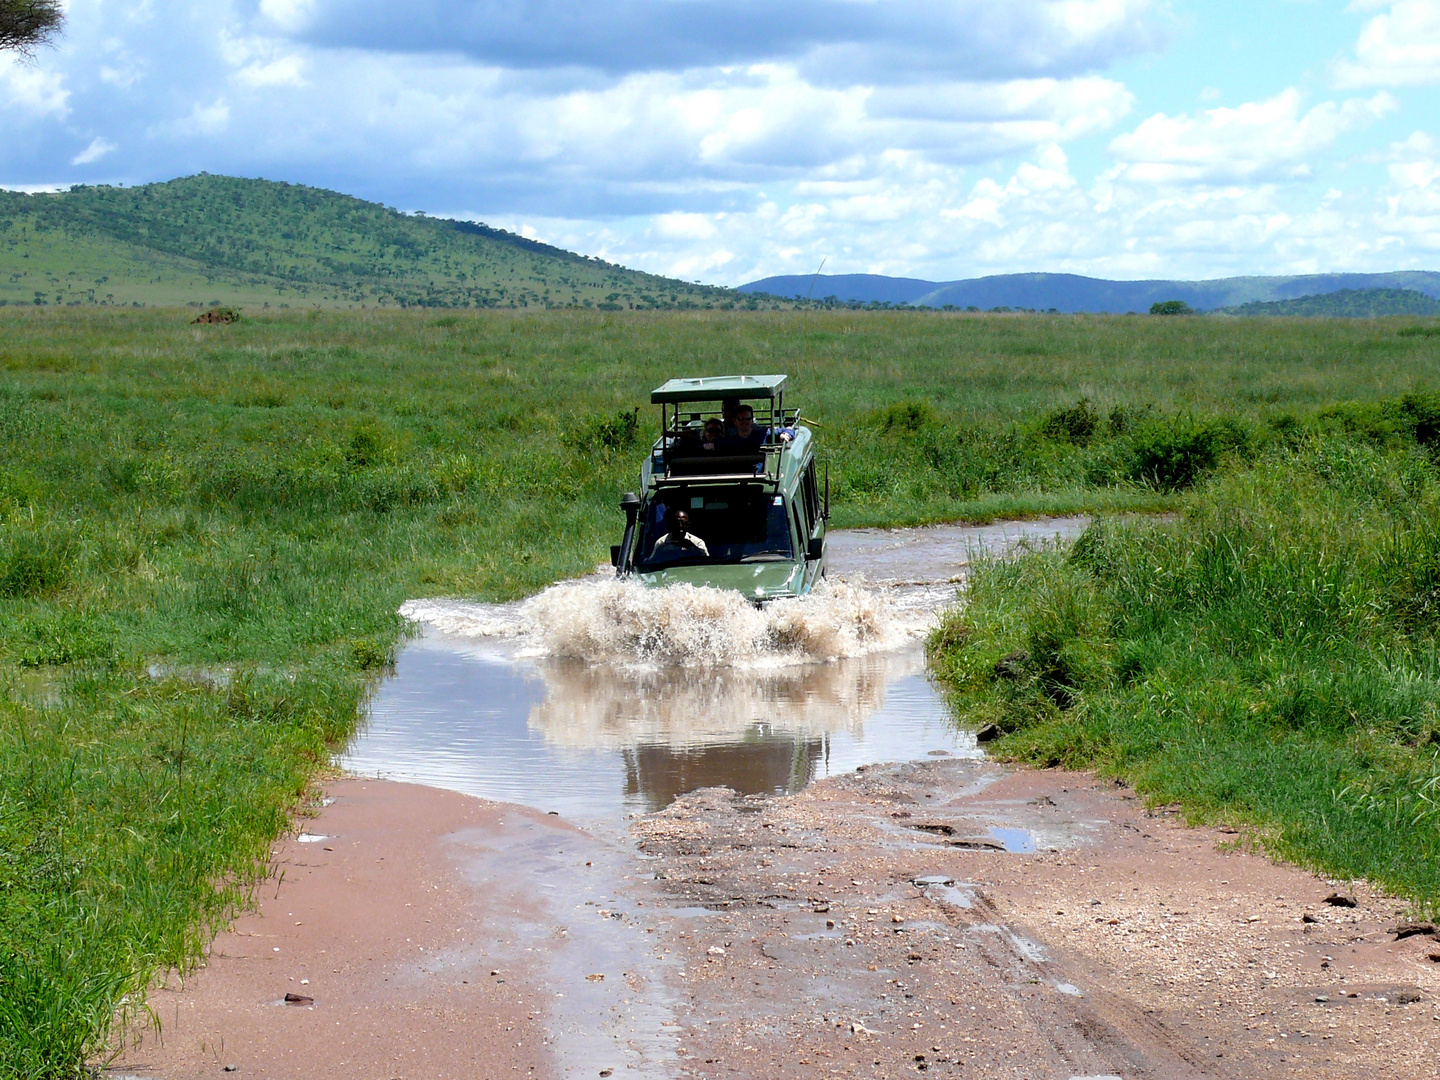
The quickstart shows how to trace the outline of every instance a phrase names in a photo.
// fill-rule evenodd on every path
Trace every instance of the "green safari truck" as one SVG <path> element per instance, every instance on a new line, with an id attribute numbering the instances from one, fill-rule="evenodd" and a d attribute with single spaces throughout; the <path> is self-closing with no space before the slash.
<path id="1" fill-rule="evenodd" d="M 828 481 L 818 477 L 812 431 L 800 423 L 799 410 L 787 410 L 783 404 L 784 374 L 671 379 L 653 391 L 650 400 L 661 407 L 661 431 L 640 471 L 640 494 L 627 492 L 620 502 L 627 519 L 622 541 L 611 548 L 616 574 L 653 586 L 687 583 L 740 592 L 754 603 L 807 594 L 824 575 L 829 501 Z"/>

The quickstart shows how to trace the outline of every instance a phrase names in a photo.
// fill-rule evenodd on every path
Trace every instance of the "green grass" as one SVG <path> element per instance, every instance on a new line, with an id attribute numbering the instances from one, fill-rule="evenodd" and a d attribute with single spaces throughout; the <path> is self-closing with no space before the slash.
<path id="1" fill-rule="evenodd" d="M 371 307 L 492 308 L 608 307 L 616 309 L 778 305 L 775 301 L 629 270 L 481 225 L 407 214 L 345 195 L 299 185 L 205 174 L 134 187 L 78 186 L 62 193 L 30 195 L 0 191 L 0 304 L 130 306 L 227 304 L 252 308 L 352 308 Z"/>
<path id="2" fill-rule="evenodd" d="M 263 873 L 266 847 L 338 742 L 405 633 L 394 610 L 415 595 L 515 598 L 602 562 L 623 521 L 617 507 L 657 419 L 646 405 L 635 429 L 622 418 L 668 376 L 787 371 L 790 399 L 814 420 L 833 481 L 837 526 L 1035 514 L 1190 507 L 1187 485 L 1297 468 L 1308 432 L 1376 455 L 1378 475 L 1418 476 L 1413 512 L 1432 504 L 1428 459 L 1413 448 L 1436 425 L 1423 394 L 1437 389 L 1440 342 L 1415 320 L 1319 322 L 853 313 L 252 313 L 235 325 L 192 327 L 184 310 L 28 309 L 0 308 L 0 1076 L 62 1077 L 103 1056 L 125 1030 L 111 1016 L 143 1020 L 143 990 L 158 972 L 186 969 Z M 1390 757 L 1378 756 L 1345 798 L 1389 798 Z"/>
<path id="3" fill-rule="evenodd" d="M 1097 521 L 1068 553 L 1045 551 L 986 567 L 970 586 L 967 610 L 948 619 L 930 642 L 934 664 L 966 721 L 997 724 L 1008 736 L 994 746 L 1001 756 L 1038 763 L 1100 768 L 1158 802 L 1180 801 L 1191 819 L 1243 825 L 1269 851 L 1332 876 L 1369 879 L 1433 911 L 1440 903 L 1440 652 L 1435 638 L 1440 607 L 1440 483 L 1431 431 L 1424 446 L 1406 433 L 1371 424 L 1346 434 L 1318 428 L 1204 481 L 1175 521 Z"/>

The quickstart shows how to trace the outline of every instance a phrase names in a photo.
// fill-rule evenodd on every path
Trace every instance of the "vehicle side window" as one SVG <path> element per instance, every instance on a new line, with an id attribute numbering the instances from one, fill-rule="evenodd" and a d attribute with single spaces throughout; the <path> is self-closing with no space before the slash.
<path id="1" fill-rule="evenodd" d="M 820 512 L 815 460 L 812 459 L 805 473 L 802 485 L 802 491 L 808 519 L 812 524 L 819 519 Z"/>

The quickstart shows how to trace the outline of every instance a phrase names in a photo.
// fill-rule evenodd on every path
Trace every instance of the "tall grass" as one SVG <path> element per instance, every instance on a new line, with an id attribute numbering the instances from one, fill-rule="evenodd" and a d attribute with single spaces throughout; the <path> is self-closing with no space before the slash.
<path id="1" fill-rule="evenodd" d="M 406 597 L 443 594 L 509 599 L 598 564 L 619 530 L 618 494 L 633 485 L 641 447 L 654 435 L 647 390 L 671 375 L 786 371 L 791 400 L 814 422 L 834 481 L 836 524 L 884 524 L 1103 509 L 1177 508 L 1207 478 L 1293 468 L 1284 456 L 1316 433 L 1385 461 L 1437 431 L 1422 392 L 1435 388 L 1437 342 L 1393 321 L 1335 323 L 838 313 L 774 314 L 296 315 L 193 328 L 183 312 L 18 311 L 0 310 L 0 1076 L 61 1077 L 104 1055 L 124 1030 L 112 1017 L 143 1019 L 144 990 L 158 971 L 187 968 L 263 872 L 266 847 L 332 747 L 349 735 L 363 700 L 405 633 L 394 611 Z M 1118 671 L 1124 649 L 1114 635 L 1066 640 L 1062 620 L 1053 651 L 1064 663 L 1044 675 L 1058 692 L 1075 670 Z M 1429 571 L 1416 570 L 1388 618 L 1426 625 Z M 1340 785 L 1351 805 L 1390 806 L 1399 795 L 1363 770 Z M 1384 639 L 1401 673 L 1423 672 L 1416 629 Z M 1409 581 L 1398 569 L 1425 540 L 1417 528 L 1396 539 L 1386 580 Z M 1111 611 L 1096 585 L 1065 619 Z M 1396 682 L 1422 701 L 1429 674 Z M 1428 458 L 1405 465 L 1429 493 Z M 1083 570 L 1044 563 L 1067 582 Z M 996 584 L 995 611 L 1011 602 Z"/>
<path id="2" fill-rule="evenodd" d="M 1440 905 L 1440 661 L 1436 637 L 1440 607 L 1440 476 L 1428 451 L 1401 436 L 1376 443 L 1317 434 L 1210 480 L 1188 502 L 1179 518 L 1161 523 L 1114 520 L 1095 523 L 1068 552 L 1044 551 L 986 567 L 971 585 L 966 612 L 951 617 L 931 643 L 935 667 L 970 722 L 995 722 L 1009 736 L 996 745 L 1002 755 L 1035 762 L 1100 768 L 1128 780 L 1156 801 L 1179 800 L 1193 818 L 1243 823 L 1270 851 L 1332 875 L 1369 878 L 1430 908 Z"/>

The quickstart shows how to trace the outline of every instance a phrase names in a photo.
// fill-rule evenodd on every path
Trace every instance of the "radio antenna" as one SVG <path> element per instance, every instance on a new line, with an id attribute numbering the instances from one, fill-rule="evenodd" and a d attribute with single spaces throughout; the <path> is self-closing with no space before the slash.
<path id="1" fill-rule="evenodd" d="M 814 275 L 806 298 L 807 302 L 804 315 L 802 317 L 802 358 L 800 370 L 804 370 L 808 356 L 808 316 L 810 303 L 813 302 L 813 291 L 824 265 L 828 257 L 823 257 Z"/>

